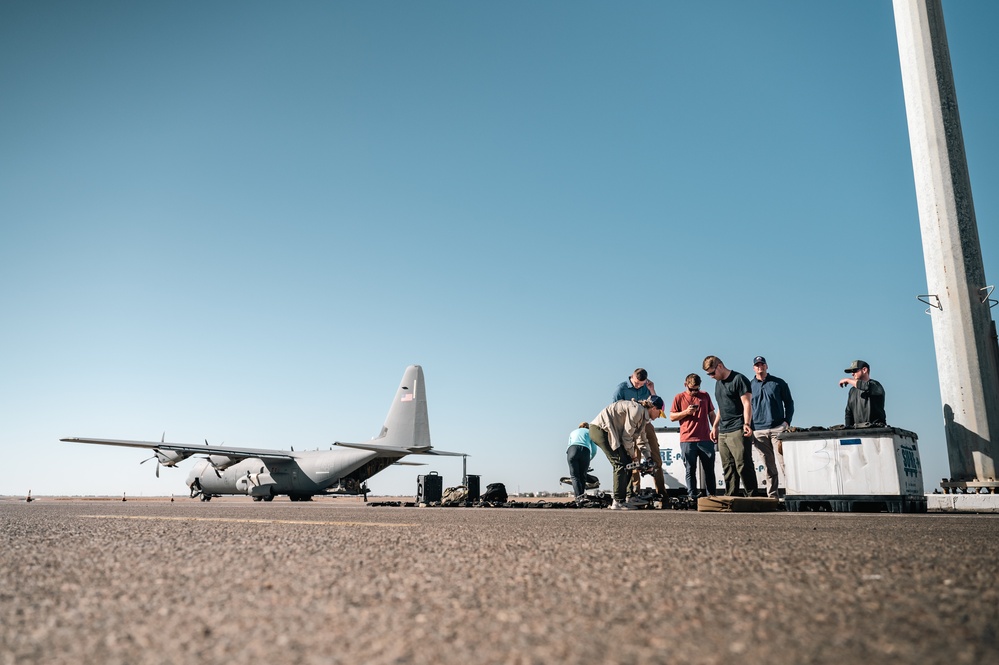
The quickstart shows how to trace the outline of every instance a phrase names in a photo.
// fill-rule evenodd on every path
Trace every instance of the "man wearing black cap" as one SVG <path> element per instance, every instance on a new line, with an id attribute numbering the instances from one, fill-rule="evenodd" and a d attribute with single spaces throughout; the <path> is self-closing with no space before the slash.
<path id="1" fill-rule="evenodd" d="M 789 387 L 784 380 L 769 373 L 766 359 L 762 356 L 756 356 L 753 361 L 755 376 L 751 381 L 753 424 L 753 445 L 762 454 L 766 471 L 767 495 L 772 498 L 778 498 L 779 477 L 785 474 L 780 434 L 789 427 L 794 411 L 794 404 Z"/>
<path id="2" fill-rule="evenodd" d="M 641 458 L 652 459 L 652 453 L 646 433 L 646 425 L 651 421 L 662 416 L 665 402 L 659 397 L 653 395 L 650 399 L 641 401 L 626 400 L 616 401 L 608 406 L 596 417 L 590 421 L 589 430 L 591 439 L 606 455 L 613 471 L 613 502 L 610 508 L 614 510 L 633 510 L 636 506 L 625 502 L 627 487 L 631 475 L 626 465 Z"/>
<path id="3" fill-rule="evenodd" d="M 868 363 L 862 360 L 854 360 L 850 366 L 843 371 L 852 377 L 839 380 L 840 387 L 847 385 L 851 386 L 845 411 L 844 425 L 847 429 L 860 426 L 886 426 L 885 399 L 885 390 L 880 383 L 870 378 L 870 367 Z"/>
<path id="4" fill-rule="evenodd" d="M 632 400 L 639 401 L 651 399 L 656 396 L 653 380 L 649 379 L 647 370 L 643 368 L 636 368 L 629 378 L 618 386 L 613 396 L 612 401 Z M 646 436 L 652 451 L 653 470 L 652 475 L 657 493 L 664 499 L 667 497 L 661 454 L 654 425 L 650 421 L 646 426 Z M 632 475 L 632 479 L 628 486 L 628 496 L 630 497 L 638 493 L 641 487 L 641 473 L 636 469 Z"/>

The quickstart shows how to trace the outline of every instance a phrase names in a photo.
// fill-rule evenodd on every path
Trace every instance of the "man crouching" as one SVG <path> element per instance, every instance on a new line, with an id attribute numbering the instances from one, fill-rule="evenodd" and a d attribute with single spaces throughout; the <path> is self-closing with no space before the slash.
<path id="1" fill-rule="evenodd" d="M 636 401 L 617 401 L 605 408 L 597 417 L 592 420 L 589 427 L 591 440 L 605 453 L 612 467 L 613 475 L 613 502 L 610 508 L 614 510 L 631 510 L 636 508 L 625 502 L 626 490 L 631 475 L 627 466 L 634 460 L 638 460 L 640 451 L 642 459 L 652 460 L 652 453 L 645 426 L 662 415 L 664 403 L 660 397 L 652 396 L 648 400 Z"/>

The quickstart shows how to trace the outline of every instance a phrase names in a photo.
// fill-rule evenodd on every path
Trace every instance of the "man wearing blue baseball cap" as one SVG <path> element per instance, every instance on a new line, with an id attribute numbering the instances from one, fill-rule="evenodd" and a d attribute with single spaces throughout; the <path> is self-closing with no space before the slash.
<path id="1" fill-rule="evenodd" d="M 789 387 L 784 380 L 769 373 L 766 359 L 762 356 L 756 356 L 753 361 L 755 377 L 751 380 L 753 428 L 753 445 L 762 455 L 766 472 L 767 495 L 772 498 L 778 498 L 779 477 L 784 475 L 784 465 L 780 435 L 789 427 L 794 411 L 794 404 Z"/>

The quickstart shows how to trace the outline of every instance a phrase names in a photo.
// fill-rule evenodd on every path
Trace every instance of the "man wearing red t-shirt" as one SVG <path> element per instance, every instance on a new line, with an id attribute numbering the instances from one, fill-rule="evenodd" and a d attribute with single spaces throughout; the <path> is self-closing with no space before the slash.
<path id="1" fill-rule="evenodd" d="M 685 379 L 686 389 L 674 397 L 669 415 L 671 422 L 680 422 L 680 433 L 681 451 L 686 469 L 686 481 L 689 498 L 696 499 L 698 495 L 696 476 L 697 465 L 699 459 L 703 467 L 707 495 L 714 495 L 716 487 L 715 464 L 715 444 L 710 440 L 711 424 L 714 418 L 714 406 L 708 393 L 700 391 L 701 379 L 697 374 L 691 373 Z"/>

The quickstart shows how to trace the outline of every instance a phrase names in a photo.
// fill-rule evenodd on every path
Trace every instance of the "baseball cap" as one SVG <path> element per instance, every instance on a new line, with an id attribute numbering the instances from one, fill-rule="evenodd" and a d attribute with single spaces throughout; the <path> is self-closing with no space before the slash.
<path id="1" fill-rule="evenodd" d="M 762 356 L 756 356 L 753 361 L 753 365 L 760 364 L 767 364 L 767 363 L 766 359 Z"/>
<path id="2" fill-rule="evenodd" d="M 664 410 L 664 402 L 662 398 L 658 395 L 650 396 L 650 401 L 654 407 L 660 409 L 661 411 Z"/>
<path id="3" fill-rule="evenodd" d="M 852 373 L 865 368 L 869 369 L 870 367 L 868 363 L 862 360 L 856 360 L 851 363 L 850 367 L 844 369 L 845 373 Z"/>

